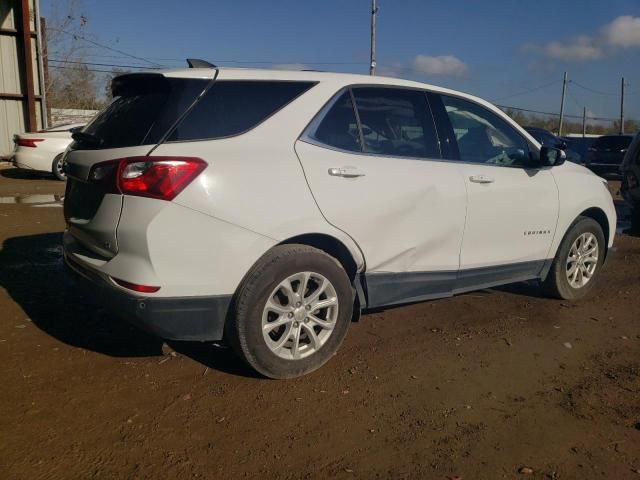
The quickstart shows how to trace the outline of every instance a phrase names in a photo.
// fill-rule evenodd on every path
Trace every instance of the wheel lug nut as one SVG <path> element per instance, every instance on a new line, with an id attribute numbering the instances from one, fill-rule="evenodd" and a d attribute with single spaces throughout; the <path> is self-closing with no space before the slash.
<path id="1" fill-rule="evenodd" d="M 292 318 L 293 317 L 293 313 L 291 312 L 288 313 L 288 318 Z"/>
<path id="2" fill-rule="evenodd" d="M 310 305 L 306 305 L 305 308 L 307 311 L 310 310 Z"/>
<path id="3" fill-rule="evenodd" d="M 300 307 L 301 306 L 301 302 L 297 302 L 296 305 L 296 307 Z"/>

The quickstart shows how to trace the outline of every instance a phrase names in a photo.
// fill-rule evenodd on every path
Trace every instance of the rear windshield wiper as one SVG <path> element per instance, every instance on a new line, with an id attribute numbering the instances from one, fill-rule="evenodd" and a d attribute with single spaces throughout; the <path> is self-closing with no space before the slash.
<path id="1" fill-rule="evenodd" d="M 74 131 L 71 136 L 74 140 L 82 144 L 89 146 L 98 146 L 102 143 L 102 139 L 99 138 L 92 134 L 80 131 Z"/>

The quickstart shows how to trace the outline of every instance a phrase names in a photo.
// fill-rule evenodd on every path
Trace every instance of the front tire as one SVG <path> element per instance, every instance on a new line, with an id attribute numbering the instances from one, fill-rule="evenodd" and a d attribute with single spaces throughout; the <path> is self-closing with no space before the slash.
<path id="1" fill-rule="evenodd" d="M 599 224 L 590 217 L 579 217 L 569 229 L 562 241 L 547 277 L 543 283 L 543 288 L 549 296 L 566 300 L 574 300 L 585 297 L 592 289 L 603 264 L 606 246 L 604 234 Z"/>
<path id="2" fill-rule="evenodd" d="M 236 295 L 234 314 L 227 324 L 226 337 L 236 354 L 255 370 L 266 377 L 277 379 L 298 377 L 317 369 L 332 357 L 344 339 L 351 319 L 354 298 L 352 286 L 345 271 L 337 260 L 319 249 L 304 245 L 292 244 L 277 246 L 265 254 L 252 268 L 246 276 Z"/>
<path id="3" fill-rule="evenodd" d="M 63 154 L 58 154 L 54 159 L 52 163 L 52 173 L 57 180 L 64 181 L 66 180 L 66 175 L 63 170 Z"/>

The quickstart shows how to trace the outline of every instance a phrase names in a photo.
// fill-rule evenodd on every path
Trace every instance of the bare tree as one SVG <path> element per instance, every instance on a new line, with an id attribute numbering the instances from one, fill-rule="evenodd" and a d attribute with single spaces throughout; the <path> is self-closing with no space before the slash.
<path id="1" fill-rule="evenodd" d="M 101 103 L 96 95 L 96 76 L 85 63 L 91 47 L 84 39 L 88 33 L 88 19 L 84 14 L 82 0 L 63 0 L 54 2 L 51 15 L 47 19 L 47 54 L 50 61 L 48 80 L 45 88 L 47 93 L 49 106 L 55 108 L 100 109 Z"/>

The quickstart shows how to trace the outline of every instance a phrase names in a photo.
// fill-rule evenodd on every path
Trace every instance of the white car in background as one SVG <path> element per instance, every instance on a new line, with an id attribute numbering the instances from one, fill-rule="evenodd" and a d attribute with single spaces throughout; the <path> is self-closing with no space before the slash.
<path id="1" fill-rule="evenodd" d="M 85 123 L 75 123 L 53 127 L 49 129 L 33 133 L 23 133 L 14 135 L 14 142 L 13 163 L 17 168 L 52 173 L 58 180 L 65 180 L 66 177 L 62 169 L 62 160 L 65 150 L 72 141 L 71 135 L 74 131 L 83 127 Z"/>

